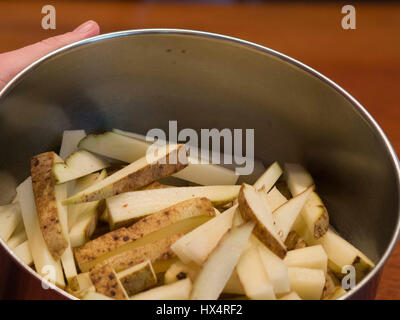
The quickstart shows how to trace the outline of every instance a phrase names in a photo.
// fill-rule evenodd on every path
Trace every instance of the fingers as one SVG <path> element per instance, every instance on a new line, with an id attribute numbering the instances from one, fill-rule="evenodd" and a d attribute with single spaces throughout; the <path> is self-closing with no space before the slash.
<path id="1" fill-rule="evenodd" d="M 87 38 L 98 35 L 100 31 L 100 29 L 97 23 L 93 21 L 87 21 L 71 32 L 67 33 L 43 40 L 39 42 L 20 49 L 0 54 L 0 89 L 20 71 L 27 66 L 39 58 L 54 50 L 71 43 Z"/>

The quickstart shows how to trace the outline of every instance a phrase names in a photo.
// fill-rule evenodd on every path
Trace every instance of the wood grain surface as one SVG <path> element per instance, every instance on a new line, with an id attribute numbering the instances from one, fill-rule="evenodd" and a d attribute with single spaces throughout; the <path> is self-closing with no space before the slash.
<path id="1" fill-rule="evenodd" d="M 397 151 L 400 152 L 400 41 L 400 5 L 393 3 L 356 3 L 357 23 L 357 30 L 342 30 L 341 25 L 341 3 L 242 3 L 232 2 L 221 4 L 198 4 L 194 3 L 160 4 L 136 2 L 96 1 L 84 2 L 76 1 L 0 1 L 0 52 L 11 50 L 51 36 L 71 30 L 79 24 L 90 19 L 96 20 L 100 25 L 103 33 L 127 29 L 163 27 L 193 29 L 220 33 L 241 38 L 261 44 L 284 53 L 301 61 L 316 69 L 338 83 L 362 103 L 382 127 Z M 400 299 L 400 249 L 398 245 L 384 269 L 377 296 L 378 299 Z M 9 277 L 13 280 L 4 297 L 28 298 L 34 287 L 26 278 L 13 278 L 12 269 L 5 274 L 1 272 L 1 278 Z M 41 30 L 41 9 L 44 4 L 53 4 L 57 11 L 57 30 Z"/>

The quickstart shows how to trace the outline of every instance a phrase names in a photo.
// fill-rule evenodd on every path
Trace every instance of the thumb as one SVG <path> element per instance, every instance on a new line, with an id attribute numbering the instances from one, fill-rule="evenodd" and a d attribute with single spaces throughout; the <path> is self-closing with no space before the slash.
<path id="1" fill-rule="evenodd" d="M 33 62 L 48 53 L 68 44 L 87 38 L 98 35 L 100 30 L 100 29 L 97 23 L 93 21 L 87 21 L 71 32 L 46 39 L 32 45 L 27 46 L 20 49 L 0 54 L 0 89 L 20 71 Z"/>

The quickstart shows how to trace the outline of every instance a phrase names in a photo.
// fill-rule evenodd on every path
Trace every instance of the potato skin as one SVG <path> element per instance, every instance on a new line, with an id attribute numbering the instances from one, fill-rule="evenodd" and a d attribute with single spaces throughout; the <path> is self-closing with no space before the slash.
<path id="1" fill-rule="evenodd" d="M 112 189 L 112 195 L 117 195 L 124 192 L 132 191 L 137 190 L 141 188 L 150 184 L 155 181 L 169 176 L 185 168 L 188 164 L 187 159 L 185 163 L 178 161 L 180 160 L 178 155 L 185 146 L 180 144 L 176 149 L 166 154 L 166 156 L 162 158 L 158 161 L 154 163 L 149 164 L 145 167 L 129 175 L 113 184 Z M 171 158 L 176 159 L 176 163 L 169 164 L 169 160 Z"/>
<path id="2" fill-rule="evenodd" d="M 31 171 L 32 183 L 39 223 L 44 239 L 50 251 L 54 258 L 59 259 L 68 246 L 68 241 L 63 234 L 58 211 L 55 194 L 55 180 L 53 172 L 53 164 L 56 162 L 57 156 L 54 152 L 47 152 L 34 156 L 31 160 Z"/>
<path id="3" fill-rule="evenodd" d="M 251 208 L 245 196 L 244 191 L 245 185 L 243 184 L 240 190 L 238 199 L 239 203 L 239 210 L 244 221 L 252 221 L 256 223 L 253 233 L 272 251 L 281 258 L 284 258 L 286 254 L 286 248 L 283 247 L 269 231 L 258 219 Z"/>
<path id="4" fill-rule="evenodd" d="M 75 250 L 75 257 L 79 264 L 91 261 L 105 254 L 145 236 L 150 233 L 161 229 L 181 220 L 202 215 L 213 217 L 215 214 L 211 201 L 206 198 L 194 198 L 179 203 L 143 218 L 129 227 L 115 230 L 105 234 L 89 242 Z"/>
<path id="5" fill-rule="evenodd" d="M 93 268 L 89 274 L 92 282 L 97 292 L 116 300 L 128 300 L 114 270 L 110 265 L 104 265 L 102 266 Z"/>
<path id="6" fill-rule="evenodd" d="M 150 260 L 152 264 L 162 261 L 168 260 L 176 256 L 170 248 L 170 246 L 183 236 L 183 234 L 176 234 L 171 236 L 155 242 L 150 243 L 146 245 L 134 248 L 122 253 L 112 257 L 98 264 L 100 266 L 109 264 L 117 272 L 122 271 L 147 260 Z"/>
<path id="7" fill-rule="evenodd" d="M 145 166 L 139 169 L 100 189 L 95 190 L 89 193 L 80 193 L 65 200 L 63 203 L 67 205 L 94 201 L 108 198 L 125 192 L 138 190 L 150 184 L 159 179 L 167 177 L 185 168 L 188 164 L 187 158 L 183 159 L 180 159 L 179 154 L 186 150 L 184 145 L 178 145 L 177 147 L 155 162 L 149 163 Z M 176 163 L 169 163 L 171 158 L 175 160 Z"/>

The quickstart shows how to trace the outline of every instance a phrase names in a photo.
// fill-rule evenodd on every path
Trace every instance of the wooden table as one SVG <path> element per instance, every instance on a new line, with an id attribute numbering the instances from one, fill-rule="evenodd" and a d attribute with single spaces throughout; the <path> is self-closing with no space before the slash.
<path id="1" fill-rule="evenodd" d="M 108 32 L 127 29 L 160 27 L 194 29 L 220 33 L 241 38 L 261 44 L 284 53 L 301 61 L 318 70 L 342 86 L 364 105 L 385 131 L 397 151 L 400 152 L 400 41 L 400 4 L 356 4 L 357 22 L 357 30 L 342 30 L 341 25 L 341 6 L 335 3 L 321 4 L 290 4 L 231 3 L 218 5 L 204 4 L 159 4 L 120 2 L 84 2 L 76 1 L 20 1 L 0 2 L 0 52 L 17 48 L 50 36 L 69 31 L 85 20 L 93 19 L 99 23 L 103 32 Z M 398 246 L 384 269 L 377 299 L 400 299 L 400 247 Z M 57 10 L 57 28 L 54 32 L 41 29 L 41 7 L 52 2 Z M 24 290 L 13 292 L 21 298 L 25 297 Z M 19 283 L 23 283 L 23 279 L 13 279 Z"/>

